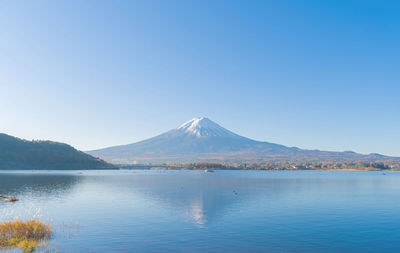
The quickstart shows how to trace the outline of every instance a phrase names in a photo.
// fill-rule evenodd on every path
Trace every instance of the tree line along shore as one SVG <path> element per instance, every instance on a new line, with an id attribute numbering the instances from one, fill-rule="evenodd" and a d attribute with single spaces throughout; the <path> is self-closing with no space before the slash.
<path id="1" fill-rule="evenodd" d="M 316 161 L 307 162 L 295 161 L 273 161 L 271 162 L 259 162 L 237 163 L 204 162 L 187 163 L 183 164 L 175 163 L 166 163 L 159 165 L 152 165 L 146 166 L 150 169 L 159 169 L 164 170 L 169 169 L 192 170 L 205 170 L 209 169 L 216 170 L 320 170 L 363 171 L 396 171 L 400 170 L 400 161 L 322 161 L 324 162 Z M 127 166 L 124 168 L 139 168 L 135 166 L 131 167 Z"/>

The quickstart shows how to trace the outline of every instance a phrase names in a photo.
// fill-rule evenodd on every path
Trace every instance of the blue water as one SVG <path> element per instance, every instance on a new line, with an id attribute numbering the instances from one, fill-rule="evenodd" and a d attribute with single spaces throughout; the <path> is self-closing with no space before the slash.
<path id="1" fill-rule="evenodd" d="M 16 217 L 28 218 L 35 216 L 52 223 L 55 230 L 51 245 L 61 252 L 400 252 L 400 172 L 349 172 L 297 171 L 217 171 L 211 174 L 200 171 L 140 171 L 0 172 L 0 193 L 16 195 L 19 200 L 16 204 L 0 201 L 0 219 L 4 220 Z"/>

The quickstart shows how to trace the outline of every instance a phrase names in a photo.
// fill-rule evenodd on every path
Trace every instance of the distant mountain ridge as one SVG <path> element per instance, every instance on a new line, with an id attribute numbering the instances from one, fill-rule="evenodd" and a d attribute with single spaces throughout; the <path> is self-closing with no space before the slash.
<path id="1" fill-rule="evenodd" d="M 38 169 L 45 170 L 53 170 L 102 169 L 108 169 L 115 168 L 114 166 L 100 159 L 91 156 L 81 151 L 77 150 L 71 146 L 63 143 L 48 141 L 29 141 L 21 139 L 5 134 L 0 133 L 0 170 L 34 170 Z"/>
<path id="2" fill-rule="evenodd" d="M 117 146 L 86 152 L 92 155 L 114 163 L 149 163 L 172 162 L 191 162 L 204 160 L 217 161 L 237 162 L 251 160 L 251 161 L 268 160 L 376 160 L 395 159 L 395 158 L 384 156 L 377 154 L 364 155 L 349 151 L 345 152 L 336 152 L 313 150 L 305 150 L 294 147 L 287 147 L 282 145 L 266 142 L 257 141 L 241 136 L 222 127 L 209 119 L 204 117 L 199 117 L 189 121 L 172 130 L 149 139 L 126 145 Z"/>

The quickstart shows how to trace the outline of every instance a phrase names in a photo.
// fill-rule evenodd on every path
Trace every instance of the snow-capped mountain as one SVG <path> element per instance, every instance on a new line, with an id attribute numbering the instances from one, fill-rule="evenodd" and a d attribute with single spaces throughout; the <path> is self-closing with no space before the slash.
<path id="1" fill-rule="evenodd" d="M 345 159 L 362 159 L 375 158 L 374 155 L 367 156 L 351 152 L 331 152 L 315 150 L 305 150 L 294 147 L 287 147 L 282 145 L 266 142 L 256 141 L 236 134 L 224 128 L 207 118 L 203 117 L 199 117 L 191 120 L 167 132 L 152 138 L 131 144 L 111 147 L 86 152 L 92 155 L 114 163 L 131 163 L 136 162 L 141 163 L 156 162 L 189 162 L 203 160 L 232 161 L 255 160 L 307 160 L 316 159 L 320 160 Z"/>
<path id="2" fill-rule="evenodd" d="M 203 117 L 198 117 L 200 118 L 195 118 L 183 124 L 177 128 L 176 127 L 176 131 L 184 132 L 185 133 L 189 135 L 193 135 L 197 137 L 206 137 L 204 136 L 213 137 L 211 136 L 218 137 L 230 137 L 235 138 L 240 136 L 224 128 L 212 121 L 207 118 Z"/>

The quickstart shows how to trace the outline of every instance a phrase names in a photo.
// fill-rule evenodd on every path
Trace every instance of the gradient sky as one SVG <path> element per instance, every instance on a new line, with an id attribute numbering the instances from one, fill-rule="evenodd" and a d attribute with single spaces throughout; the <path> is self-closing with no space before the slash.
<path id="1" fill-rule="evenodd" d="M 400 156 L 400 1 L 310 1 L 203 1 L 51 1 L 0 1 L 0 131 L 26 139 L 47 139 L 65 142 L 84 150 L 134 142 L 159 134 L 195 117 L 204 116 L 237 133 L 254 139 L 311 149 L 344 151 L 351 150 L 363 153 L 374 152 Z"/>

